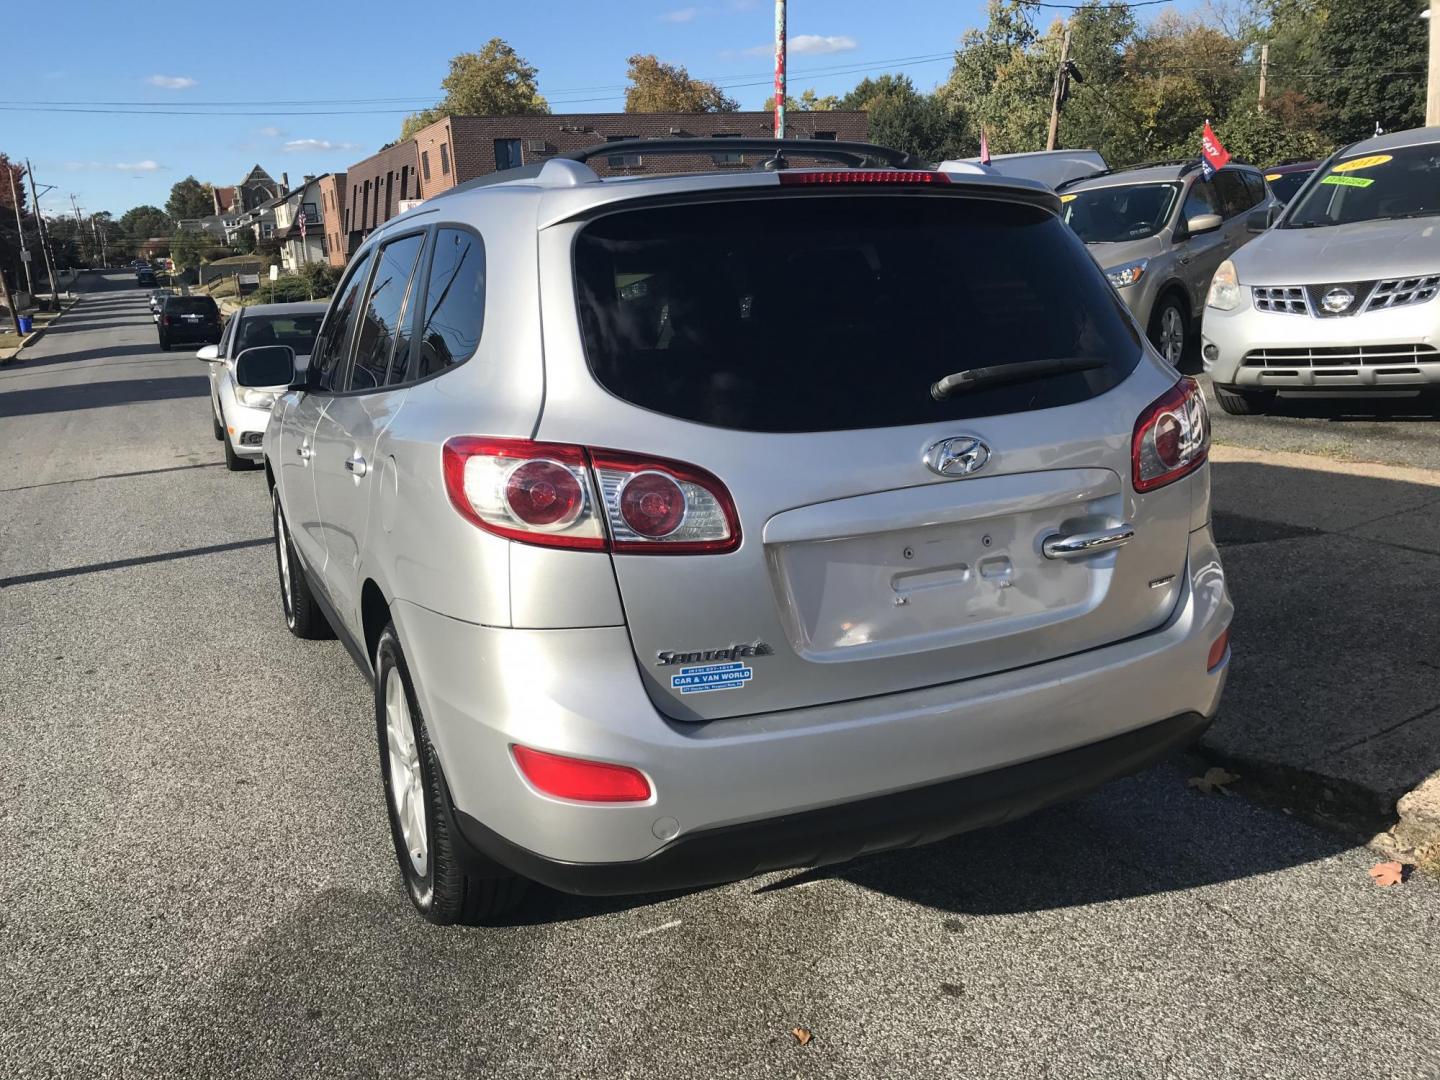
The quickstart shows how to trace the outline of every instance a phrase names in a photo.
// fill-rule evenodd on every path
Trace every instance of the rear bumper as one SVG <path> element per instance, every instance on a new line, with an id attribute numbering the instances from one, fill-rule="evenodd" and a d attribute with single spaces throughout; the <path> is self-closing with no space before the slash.
<path id="1" fill-rule="evenodd" d="M 1183 716 L 1215 716 L 1229 662 L 1207 671 L 1208 649 L 1233 615 L 1221 563 L 1208 528 L 1191 533 L 1186 580 L 1171 619 L 1158 630 L 1099 649 L 981 678 L 820 706 L 690 724 L 671 722 L 657 713 L 643 686 L 625 627 L 548 630 L 500 629 L 460 622 L 398 599 L 391 609 L 458 815 L 476 847 L 544 880 L 557 876 L 544 865 L 645 863 L 663 850 L 701 851 L 789 829 L 791 820 L 891 797 L 907 810 L 872 838 L 796 842 L 763 859 L 728 857 L 719 880 L 779 861 L 828 855 L 826 844 L 838 845 L 838 858 L 899 843 L 914 843 L 1004 818 L 1070 793 L 1039 781 L 1046 760 L 1084 748 L 1129 746 L 1111 741 Z M 540 794 L 520 775 L 509 749 L 514 744 L 637 767 L 649 775 L 654 794 L 646 803 L 615 805 L 576 804 Z M 939 812 L 955 795 L 925 796 L 914 793 L 974 781 L 974 793 L 991 791 L 989 773 L 1032 765 L 1037 770 L 1001 789 L 999 809 L 983 811 L 964 801 L 959 810 Z M 1132 768 L 1127 759 L 1093 768 L 1077 791 Z M 938 812 L 934 830 L 909 817 Z M 657 866 L 693 857 L 667 854 Z M 1170 739 L 1158 729 L 1152 736 L 1163 747 Z M 717 841 L 720 832 L 742 839 Z"/>
<path id="2" fill-rule="evenodd" d="M 779 869 L 840 863 L 865 853 L 932 843 L 969 830 L 997 825 L 1055 803 L 1075 798 L 1117 777 L 1136 772 L 1193 743 L 1209 725 L 1211 718 L 1187 712 L 1124 734 L 1030 762 L 918 788 L 790 815 L 697 831 L 669 843 L 648 857 L 627 862 L 583 863 L 548 858 L 510 842 L 469 815 L 457 811 L 455 823 L 472 859 L 477 853 L 528 878 L 561 891 L 584 895 L 628 894 L 713 885 Z"/>

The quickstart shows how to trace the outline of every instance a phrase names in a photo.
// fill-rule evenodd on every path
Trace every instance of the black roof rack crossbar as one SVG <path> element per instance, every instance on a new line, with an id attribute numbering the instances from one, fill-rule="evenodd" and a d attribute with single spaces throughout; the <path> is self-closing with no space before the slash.
<path id="1" fill-rule="evenodd" d="M 833 160 L 850 166 L 891 167 L 898 169 L 934 169 L 932 164 L 906 152 L 867 143 L 811 139 L 781 139 L 757 137 L 712 137 L 699 136 L 683 138 L 631 139 L 604 143 L 559 156 L 581 162 L 604 156 L 659 154 L 728 154 L 740 152 L 765 152 L 773 155 L 761 164 L 768 169 L 783 169 L 789 166 L 785 154 Z"/>

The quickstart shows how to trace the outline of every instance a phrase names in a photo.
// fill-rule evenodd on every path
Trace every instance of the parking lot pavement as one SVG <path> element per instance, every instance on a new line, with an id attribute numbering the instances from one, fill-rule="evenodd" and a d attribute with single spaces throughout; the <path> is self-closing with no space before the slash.
<path id="1" fill-rule="evenodd" d="M 1206 375 L 1198 378 L 1206 386 L 1214 433 L 1217 442 L 1261 450 L 1299 452 L 1339 459 L 1440 469 L 1440 394 L 1403 398 L 1328 398 L 1279 396 L 1272 414 L 1261 416 L 1229 416 L 1217 406 Z"/>
<path id="2" fill-rule="evenodd" d="M 203 366 L 184 354 L 158 354 L 141 295 L 116 274 L 21 366 L 0 371 L 0 757 L 0 1057 L 7 1077 L 580 1076 L 1087 1077 L 1433 1077 L 1440 1068 L 1440 883 L 1420 876 L 1389 890 L 1370 883 L 1372 852 L 1268 808 L 1187 788 L 1188 761 L 1114 784 L 1074 805 L 928 848 L 880 855 L 824 871 L 783 873 L 687 894 L 600 901 L 544 895 L 512 926 L 437 930 L 414 917 L 397 881 L 380 792 L 368 691 L 336 642 L 298 643 L 285 632 L 279 614 L 262 477 L 224 472 L 206 413 Z M 1266 692 L 1259 671 L 1238 677 L 1229 699 Z M 1308 641 L 1297 634 L 1285 665 L 1309 665 Z M 1340 678 L 1320 671 L 1320 694 L 1341 693 Z M 1256 622 L 1242 642 L 1274 629 Z"/>

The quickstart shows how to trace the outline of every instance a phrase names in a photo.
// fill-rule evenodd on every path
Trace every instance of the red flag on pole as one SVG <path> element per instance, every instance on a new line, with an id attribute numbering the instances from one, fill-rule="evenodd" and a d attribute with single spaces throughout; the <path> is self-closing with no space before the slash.
<path id="1" fill-rule="evenodd" d="M 986 127 L 983 124 L 980 135 L 980 148 L 979 157 L 981 164 L 990 165 L 991 159 L 988 143 L 988 135 Z"/>
<path id="2" fill-rule="evenodd" d="M 1207 118 L 1204 126 L 1202 136 L 1202 170 L 1207 181 L 1212 178 L 1215 172 L 1226 165 L 1230 159 L 1230 155 L 1221 143 L 1211 127 Z"/>

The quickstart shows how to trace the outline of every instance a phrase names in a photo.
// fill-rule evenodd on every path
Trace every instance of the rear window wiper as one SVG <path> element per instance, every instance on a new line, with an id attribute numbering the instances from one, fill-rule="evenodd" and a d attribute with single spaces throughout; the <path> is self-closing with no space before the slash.
<path id="1" fill-rule="evenodd" d="M 937 401 L 942 401 L 955 394 L 1005 384 L 1046 378 L 1058 375 L 1094 370 L 1108 366 L 1108 360 L 1097 357 L 1060 357 L 1054 358 L 967 369 L 944 376 L 930 387 L 931 396 Z"/>

